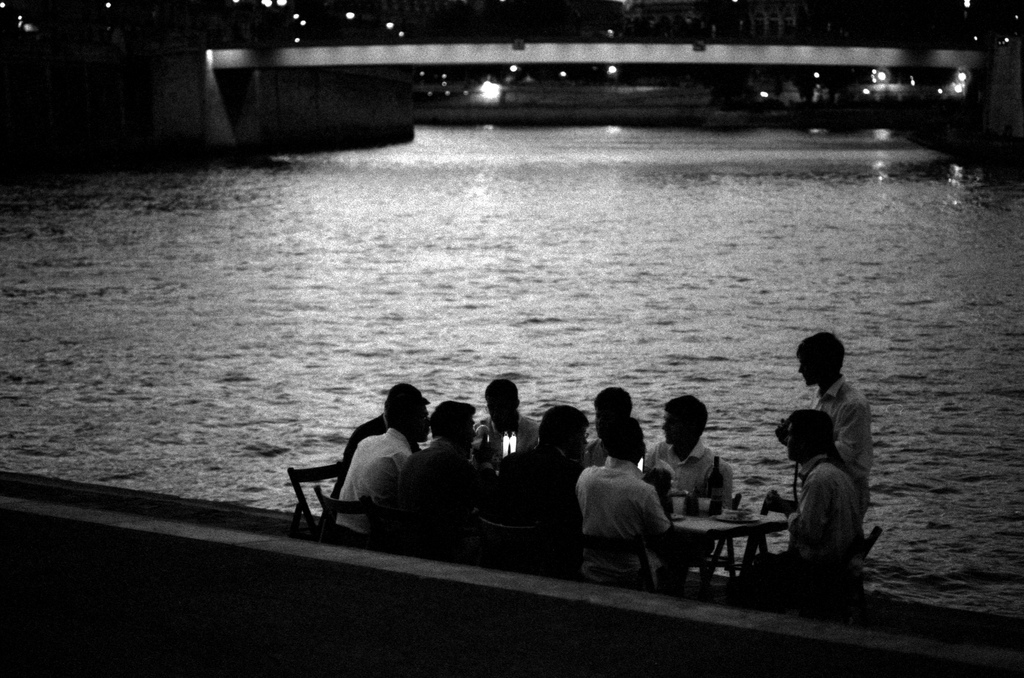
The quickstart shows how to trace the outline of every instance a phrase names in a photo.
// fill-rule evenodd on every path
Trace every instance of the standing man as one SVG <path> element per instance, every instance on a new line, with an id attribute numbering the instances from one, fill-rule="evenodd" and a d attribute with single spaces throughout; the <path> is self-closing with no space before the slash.
<path id="1" fill-rule="evenodd" d="M 346 501 L 358 501 L 366 495 L 379 504 L 395 506 L 397 502 L 399 473 L 414 451 L 419 449 L 418 444 L 426 440 L 429 427 L 426 405 L 423 398 L 406 393 L 397 395 L 386 404 L 384 415 L 388 428 L 383 435 L 367 438 L 358 447 L 353 455 L 351 466 L 340 491 L 340 499 Z M 361 534 L 369 534 L 370 527 L 368 518 L 364 515 L 338 514 L 338 524 Z"/>
<path id="2" fill-rule="evenodd" d="M 685 492 L 709 498 L 708 481 L 713 469 L 715 455 L 704 443 L 702 437 L 708 418 L 707 407 L 693 395 L 685 395 L 666 402 L 663 429 L 666 441 L 658 443 L 645 459 L 644 470 L 649 473 L 661 469 L 660 473 L 668 472 L 671 476 L 671 492 L 678 496 Z M 730 465 L 720 459 L 719 469 L 723 477 L 722 499 L 724 507 L 730 508 L 733 496 L 733 472 Z M 682 513 L 681 507 L 676 507 L 675 512 Z"/>
<path id="3" fill-rule="evenodd" d="M 631 418 L 632 406 L 632 401 L 628 392 L 618 387 L 610 387 L 601 391 L 594 400 L 595 412 L 595 426 L 598 439 L 588 444 L 581 461 L 583 467 L 598 466 L 603 466 L 607 457 L 607 451 L 603 440 L 612 428 L 621 424 Z"/>
<path id="4" fill-rule="evenodd" d="M 498 465 L 504 456 L 533 449 L 539 443 L 539 426 L 536 421 L 519 413 L 518 409 L 520 404 L 517 386 L 509 379 L 496 379 L 489 384 L 485 391 L 485 401 L 490 416 L 483 420 L 481 428 L 486 432 L 487 442 L 492 452 L 492 458 Z"/>
<path id="5" fill-rule="evenodd" d="M 798 345 L 797 354 L 800 373 L 808 386 L 818 386 L 812 408 L 829 414 L 833 423 L 835 444 L 858 493 L 861 517 L 865 514 L 870 501 L 869 486 L 869 475 L 873 462 L 873 450 L 870 407 L 864 395 L 845 380 L 841 373 L 845 353 L 843 344 L 831 333 L 821 332 L 806 339 Z M 777 430 L 781 442 L 786 442 Z"/>

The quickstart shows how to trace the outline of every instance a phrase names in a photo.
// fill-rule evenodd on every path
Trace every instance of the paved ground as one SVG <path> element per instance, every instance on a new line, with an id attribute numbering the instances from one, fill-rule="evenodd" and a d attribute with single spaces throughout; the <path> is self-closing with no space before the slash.
<path id="1" fill-rule="evenodd" d="M 826 665 L 832 676 L 897 675 L 1024 675 L 1024 621 L 926 607 L 873 604 L 873 629 L 858 629 L 626 591 L 401 558 L 286 539 L 289 515 L 0 473 L 0 655 L 5 675 L 18 676 L 292 676 L 611 676 L 818 675 Z"/>

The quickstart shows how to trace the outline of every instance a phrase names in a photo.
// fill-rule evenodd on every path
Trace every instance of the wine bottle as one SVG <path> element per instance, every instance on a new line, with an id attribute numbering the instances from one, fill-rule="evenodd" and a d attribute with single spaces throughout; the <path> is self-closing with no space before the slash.
<path id="1" fill-rule="evenodd" d="M 714 465 L 708 479 L 708 487 L 710 500 L 709 507 L 709 516 L 721 515 L 722 508 L 724 479 L 720 470 L 719 457 L 715 456 L 714 461 Z"/>

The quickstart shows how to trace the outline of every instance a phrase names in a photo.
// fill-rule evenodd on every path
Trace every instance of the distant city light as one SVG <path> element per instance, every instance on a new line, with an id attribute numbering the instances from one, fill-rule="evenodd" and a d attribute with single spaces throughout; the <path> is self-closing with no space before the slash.
<path id="1" fill-rule="evenodd" d="M 261 3 L 263 6 L 268 8 L 272 6 L 273 4 L 273 0 L 262 0 Z"/>
<path id="2" fill-rule="evenodd" d="M 964 0 L 963 3 L 963 5 L 965 9 L 969 9 L 971 5 L 971 0 Z"/>
<path id="3" fill-rule="evenodd" d="M 862 91 L 862 92 L 864 95 L 868 95 L 870 94 L 870 90 L 866 88 L 865 87 Z"/>
<path id="4" fill-rule="evenodd" d="M 614 38 L 615 34 L 614 30 L 610 29 L 608 29 L 606 33 L 607 37 L 610 38 Z"/>
<path id="5" fill-rule="evenodd" d="M 914 77 L 912 75 L 910 78 L 910 84 L 912 87 L 917 85 Z"/>
<path id="6" fill-rule="evenodd" d="M 968 77 L 967 73 L 963 71 L 959 71 L 957 75 L 957 80 L 962 83 L 964 83 L 967 81 Z"/>
<path id="7" fill-rule="evenodd" d="M 300 15 L 297 13 L 295 14 L 293 14 L 293 20 L 298 20 L 300 19 Z M 236 1 L 237 3 L 237 0 Z"/>
<path id="8" fill-rule="evenodd" d="M 112 3 L 108 2 L 105 4 L 106 9 L 111 9 L 112 7 Z"/>
<path id="9" fill-rule="evenodd" d="M 295 39 L 294 37 L 294 43 L 300 43 L 300 38 L 296 37 Z"/>
<path id="10" fill-rule="evenodd" d="M 499 84 L 489 81 L 485 81 L 480 87 L 481 96 L 486 99 L 493 100 L 500 98 L 501 92 L 501 88 Z"/>
<path id="11" fill-rule="evenodd" d="M 565 71 L 560 71 L 559 75 L 563 78 L 567 77 L 567 72 Z"/>
<path id="12" fill-rule="evenodd" d="M 963 93 L 964 89 L 963 85 L 958 83 L 954 85 L 954 92 L 958 94 Z"/>
<path id="13" fill-rule="evenodd" d="M 884 82 L 887 78 L 887 74 L 883 71 L 878 73 L 878 78 L 879 80 Z"/>
<path id="14" fill-rule="evenodd" d="M 351 20 L 355 19 L 356 16 L 354 12 L 347 12 L 345 16 L 346 16 L 346 19 Z"/>
<path id="15" fill-rule="evenodd" d="M 618 73 L 618 70 L 616 66 L 612 65 L 607 68 L 607 74 L 610 75 L 614 75 Z"/>
<path id="16" fill-rule="evenodd" d="M 816 71 L 815 71 L 813 75 L 813 76 L 815 79 L 819 79 L 820 77 L 820 73 Z"/>
<path id="17" fill-rule="evenodd" d="M 760 93 L 760 97 L 763 98 L 769 98 L 769 93 L 766 91 L 761 91 Z"/>
<path id="18" fill-rule="evenodd" d="M 393 30 L 395 26 L 396 25 L 392 22 L 387 22 L 385 25 L 388 30 Z"/>
<path id="19" fill-rule="evenodd" d="M 509 68 L 510 71 L 514 73 L 517 72 L 518 72 L 519 68 L 517 65 L 511 65 Z"/>
<path id="20" fill-rule="evenodd" d="M 404 37 L 405 37 L 405 35 L 404 31 L 399 31 L 397 35 L 401 38 Z"/>
<path id="21" fill-rule="evenodd" d="M 942 88 L 938 88 L 937 91 L 938 94 L 942 95 L 944 92 Z"/>
<path id="22" fill-rule="evenodd" d="M 280 7 L 283 7 L 287 5 L 287 0 L 276 0 L 276 4 Z"/>

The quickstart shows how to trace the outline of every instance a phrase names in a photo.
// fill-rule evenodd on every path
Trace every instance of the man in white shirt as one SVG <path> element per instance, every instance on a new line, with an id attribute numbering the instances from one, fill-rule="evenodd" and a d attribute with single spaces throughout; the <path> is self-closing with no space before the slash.
<path id="1" fill-rule="evenodd" d="M 706 406 L 693 395 L 685 395 L 669 401 L 665 406 L 665 418 L 663 426 L 665 441 L 657 444 L 646 456 L 644 467 L 646 472 L 661 468 L 671 474 L 671 492 L 675 495 L 673 512 L 683 513 L 680 496 L 683 492 L 695 494 L 699 497 L 709 497 L 708 480 L 714 466 L 715 454 L 704 444 L 702 436 L 706 426 L 708 415 Z M 733 472 L 730 465 L 720 459 L 719 469 L 723 477 L 723 507 L 730 508 L 733 496 Z"/>
<path id="2" fill-rule="evenodd" d="M 635 419 L 628 419 L 609 431 L 605 441 L 608 455 L 604 466 L 594 466 L 584 469 L 576 483 L 576 493 L 583 519 L 583 533 L 587 535 L 628 539 L 643 535 L 648 541 L 648 545 L 656 548 L 667 539 L 672 527 L 653 486 L 644 481 L 637 464 L 644 454 L 643 433 Z M 639 559 L 631 554 L 617 554 L 598 552 L 585 549 L 581 571 L 585 578 L 593 582 L 630 586 L 636 582 L 639 565 Z M 660 562 L 651 554 L 652 567 L 656 570 Z"/>
<path id="3" fill-rule="evenodd" d="M 861 515 L 865 514 L 870 502 L 869 475 L 873 462 L 873 445 L 871 431 L 871 412 L 866 398 L 861 392 L 848 383 L 841 373 L 845 352 L 843 344 L 832 334 L 824 332 L 813 335 L 801 342 L 797 350 L 799 370 L 807 385 L 818 387 L 814 397 L 813 408 L 828 414 L 832 420 L 836 447 L 857 490 Z"/>
<path id="4" fill-rule="evenodd" d="M 784 553 L 764 558 L 751 580 L 761 583 L 754 604 L 771 609 L 798 607 L 809 616 L 828 616 L 835 613 L 837 605 L 841 605 L 843 570 L 855 548 L 864 541 L 858 493 L 852 480 L 843 468 L 844 464 L 836 448 L 831 418 L 819 410 L 798 410 L 784 421 L 780 435 L 786 441 L 788 458 L 797 463 L 802 485 L 796 510 L 788 515 L 790 538 L 789 549 Z"/>
<path id="5" fill-rule="evenodd" d="M 426 441 L 429 425 L 424 398 L 402 393 L 386 403 L 384 416 L 388 427 L 385 434 L 364 439 L 356 449 L 339 497 L 342 501 L 358 501 L 364 496 L 369 497 L 379 504 L 397 506 L 398 486 L 399 475 L 405 463 L 418 447 L 418 443 Z M 370 530 L 368 518 L 364 515 L 338 514 L 337 524 L 361 534 L 368 534 Z"/>

